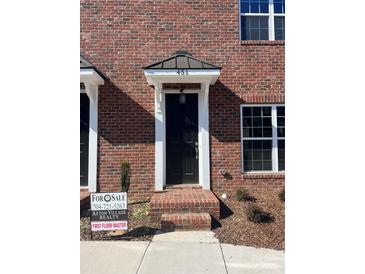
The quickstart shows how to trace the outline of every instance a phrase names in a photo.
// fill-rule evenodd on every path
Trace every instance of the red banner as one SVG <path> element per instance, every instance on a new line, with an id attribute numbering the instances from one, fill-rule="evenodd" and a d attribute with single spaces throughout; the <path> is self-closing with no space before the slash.
<path id="1" fill-rule="evenodd" d="M 112 221 L 108 222 L 91 222 L 91 230 L 94 231 L 114 230 L 128 230 L 128 228 L 127 221 Z"/>

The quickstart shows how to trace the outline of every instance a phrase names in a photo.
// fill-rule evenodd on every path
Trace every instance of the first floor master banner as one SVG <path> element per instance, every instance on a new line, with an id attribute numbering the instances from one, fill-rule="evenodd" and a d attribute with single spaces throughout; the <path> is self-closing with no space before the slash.
<path id="1" fill-rule="evenodd" d="M 94 231 L 98 231 L 115 230 L 128 230 L 128 226 L 127 221 L 109 221 L 107 222 L 91 222 L 91 230 Z"/>

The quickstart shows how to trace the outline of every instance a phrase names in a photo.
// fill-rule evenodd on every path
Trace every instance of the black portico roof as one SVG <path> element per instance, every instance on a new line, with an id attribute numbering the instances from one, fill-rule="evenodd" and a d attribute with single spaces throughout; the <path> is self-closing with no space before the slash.
<path id="1" fill-rule="evenodd" d="M 95 66 L 93 64 L 80 54 L 80 69 L 93 69 L 105 80 L 109 78 L 104 74 Z"/>
<path id="2" fill-rule="evenodd" d="M 220 67 L 213 65 L 203 61 L 197 59 L 191 56 L 191 54 L 186 51 L 176 51 L 172 56 L 156 63 L 154 63 L 143 68 L 144 69 L 162 69 L 160 70 L 169 69 L 220 69 Z"/>

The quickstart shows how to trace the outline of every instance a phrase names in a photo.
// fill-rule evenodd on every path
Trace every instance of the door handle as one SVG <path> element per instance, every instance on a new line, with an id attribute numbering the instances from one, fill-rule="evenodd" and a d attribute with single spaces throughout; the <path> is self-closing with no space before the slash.
<path id="1" fill-rule="evenodd" d="M 199 159 L 199 149 L 198 142 L 195 142 L 195 149 L 196 155 L 196 159 Z"/>

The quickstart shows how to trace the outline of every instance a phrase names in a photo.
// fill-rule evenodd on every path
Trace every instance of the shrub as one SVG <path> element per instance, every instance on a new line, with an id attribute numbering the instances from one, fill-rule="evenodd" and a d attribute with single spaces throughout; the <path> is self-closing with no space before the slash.
<path id="1" fill-rule="evenodd" d="M 249 191 L 245 189 L 239 189 L 238 191 L 237 189 L 236 196 L 238 201 L 256 201 L 256 198 L 249 194 L 251 193 L 247 192 Z"/>
<path id="2" fill-rule="evenodd" d="M 273 221 L 274 220 L 273 216 L 269 213 L 264 211 L 263 209 L 258 206 L 254 205 L 252 205 L 247 208 L 246 214 L 249 221 L 257 223 L 269 223 Z"/>
<path id="3" fill-rule="evenodd" d="M 145 203 L 143 205 L 143 203 L 137 207 L 136 207 L 128 212 L 129 214 L 130 219 L 142 219 L 147 217 L 149 213 L 150 208 L 149 207 L 149 203 L 147 202 Z"/>
<path id="4" fill-rule="evenodd" d="M 278 196 L 281 202 L 285 202 L 285 189 L 283 189 L 283 190 L 279 192 Z"/>
<path id="5" fill-rule="evenodd" d="M 129 188 L 130 180 L 129 171 L 130 173 L 130 166 L 128 162 L 122 162 L 121 167 L 121 173 L 120 177 L 121 189 L 122 192 L 127 192 Z"/>

